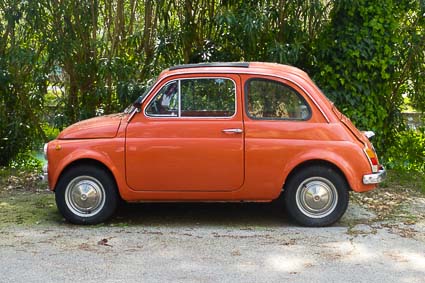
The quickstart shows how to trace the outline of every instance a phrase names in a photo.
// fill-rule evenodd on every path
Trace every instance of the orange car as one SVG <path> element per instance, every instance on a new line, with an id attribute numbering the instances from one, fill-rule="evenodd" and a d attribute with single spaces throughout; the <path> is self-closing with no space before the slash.
<path id="1" fill-rule="evenodd" d="M 271 201 L 283 194 L 288 215 L 303 226 L 326 226 L 335 222 L 345 213 L 349 199 L 349 191 L 362 192 L 372 190 L 386 175 L 368 138 L 373 132 L 360 132 L 321 92 L 305 72 L 293 67 L 269 63 L 209 63 L 175 66 L 162 72 L 156 81 L 135 103 L 122 113 L 93 118 L 72 125 L 61 132 L 57 138 L 44 146 L 48 165 L 45 172 L 50 187 L 55 193 L 58 209 L 69 222 L 80 224 L 92 224 L 104 221 L 112 216 L 120 199 L 130 202 L 194 201 L 263 202 Z"/>

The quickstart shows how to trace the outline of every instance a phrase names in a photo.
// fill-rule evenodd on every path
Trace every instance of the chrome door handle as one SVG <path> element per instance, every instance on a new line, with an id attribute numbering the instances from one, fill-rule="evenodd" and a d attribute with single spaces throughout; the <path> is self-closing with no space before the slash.
<path id="1" fill-rule="evenodd" d="M 238 134 L 243 133 L 243 130 L 238 128 L 232 128 L 228 129 L 223 129 L 222 132 L 226 134 Z"/>

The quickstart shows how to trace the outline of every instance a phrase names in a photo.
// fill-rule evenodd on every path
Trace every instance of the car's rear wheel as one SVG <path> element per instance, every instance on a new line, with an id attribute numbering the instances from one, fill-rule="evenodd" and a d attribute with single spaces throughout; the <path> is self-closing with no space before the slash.
<path id="1" fill-rule="evenodd" d="M 66 220 L 75 224 L 96 224 L 104 221 L 111 217 L 115 210 L 119 199 L 115 182 L 111 175 L 103 169 L 97 167 L 85 165 L 81 165 L 72 168 L 65 172 L 61 177 L 56 187 L 55 192 L 56 203 L 59 210 Z"/>
<path id="2" fill-rule="evenodd" d="M 284 189 L 284 199 L 287 212 L 295 221 L 302 225 L 312 227 L 323 226 L 327 226 L 332 224 L 339 220 L 345 212 L 347 208 L 349 200 L 349 192 L 347 183 L 343 176 L 330 167 L 320 166 L 312 166 L 303 169 L 295 173 L 287 182 Z"/>

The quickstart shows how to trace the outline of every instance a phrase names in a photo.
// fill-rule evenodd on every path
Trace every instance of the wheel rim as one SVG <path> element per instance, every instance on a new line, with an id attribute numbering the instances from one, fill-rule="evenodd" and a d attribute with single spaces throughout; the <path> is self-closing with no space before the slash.
<path id="1" fill-rule="evenodd" d="M 80 176 L 73 179 L 68 185 L 65 192 L 65 201 L 68 208 L 76 215 L 83 217 L 90 217 L 95 215 L 101 211 L 104 206 L 105 202 L 105 191 L 103 185 L 95 178 L 88 176 Z"/>
<path id="2" fill-rule="evenodd" d="M 301 183 L 297 189 L 296 199 L 297 205 L 301 212 L 305 215 L 312 218 L 322 218 L 327 216 L 331 214 L 335 209 L 337 205 L 338 201 L 338 194 L 336 189 L 334 185 L 327 179 L 320 177 L 313 177 L 305 180 Z"/>

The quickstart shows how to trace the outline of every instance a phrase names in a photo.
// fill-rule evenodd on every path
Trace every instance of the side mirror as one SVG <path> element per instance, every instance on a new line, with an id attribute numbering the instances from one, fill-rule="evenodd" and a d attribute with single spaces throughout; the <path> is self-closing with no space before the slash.
<path id="1" fill-rule="evenodd" d="M 141 107 L 141 103 L 136 101 L 136 102 L 133 103 L 133 107 L 137 109 L 140 109 Z"/>
<path id="2" fill-rule="evenodd" d="M 140 110 L 141 106 L 142 98 L 140 97 L 136 99 L 133 104 L 133 108 L 134 106 L 135 108 Z"/>
<path id="3" fill-rule="evenodd" d="M 133 107 L 129 113 L 131 114 L 128 119 L 127 122 L 130 122 L 132 118 L 133 118 L 135 114 L 140 112 L 141 110 L 141 105 L 142 107 L 141 101 L 142 103 L 142 97 L 139 97 L 134 101 L 132 105 Z"/>

